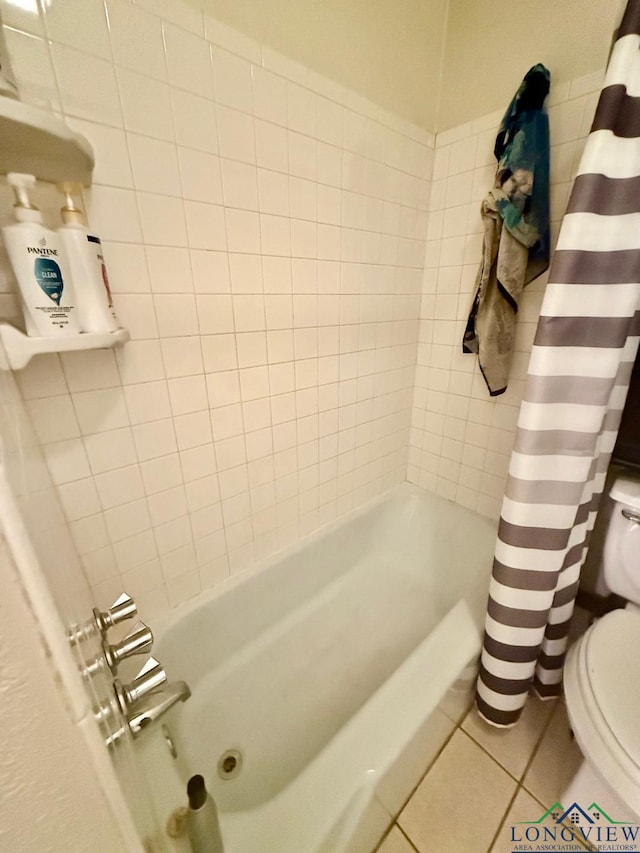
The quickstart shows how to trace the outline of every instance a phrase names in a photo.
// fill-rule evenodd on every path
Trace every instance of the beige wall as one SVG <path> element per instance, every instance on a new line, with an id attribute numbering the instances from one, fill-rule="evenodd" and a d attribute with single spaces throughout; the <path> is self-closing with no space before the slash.
<path id="1" fill-rule="evenodd" d="M 224 22 L 372 100 L 375 103 L 435 132 L 438 87 L 445 30 L 447 0 L 258 0 L 187 0 L 192 5 L 203 9 Z"/>
<path id="2" fill-rule="evenodd" d="M 86 851 L 122 851 L 127 849 L 89 763 L 83 736 L 78 727 L 72 722 L 39 639 L 39 628 L 20 588 L 12 561 L 3 542 L 0 538 L 0 718 L 2 722 L 0 729 L 0 849 L 14 853 L 82 853 Z"/>
<path id="3" fill-rule="evenodd" d="M 552 72 L 552 84 L 558 85 L 602 68 L 606 63 L 613 31 L 621 4 L 618 0 L 493 0 L 450 0 L 445 54 L 436 130 L 441 131 L 481 116 L 506 105 L 522 77 L 534 63 L 543 62 Z"/>
<path id="4" fill-rule="evenodd" d="M 435 133 L 505 106 L 526 70 L 540 60 L 550 68 L 555 86 L 604 67 L 611 35 L 624 0 L 456 0 L 259 0 L 186 0 L 190 5 L 206 11 L 233 27 Z"/>

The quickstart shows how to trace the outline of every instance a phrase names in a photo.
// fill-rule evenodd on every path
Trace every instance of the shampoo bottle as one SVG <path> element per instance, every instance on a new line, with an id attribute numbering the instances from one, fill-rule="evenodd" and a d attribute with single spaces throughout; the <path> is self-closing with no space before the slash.
<path id="1" fill-rule="evenodd" d="M 95 333 L 114 332 L 118 327 L 118 322 L 113 307 L 106 268 L 100 239 L 89 232 L 83 211 L 75 205 L 72 193 L 80 191 L 79 185 L 64 182 L 57 187 L 65 195 L 65 204 L 61 210 L 63 224 L 57 231 L 63 244 L 71 273 L 76 299 L 79 323 L 82 331 Z"/>
<path id="2" fill-rule="evenodd" d="M 35 176 L 9 172 L 7 180 L 14 190 L 16 201 L 14 211 L 16 222 L 2 228 L 4 241 L 19 287 L 27 331 L 30 336 L 54 337 L 71 336 L 81 332 L 76 317 L 75 302 L 71 278 L 67 271 L 62 244 L 56 233 L 44 227 L 39 209 L 30 203 L 27 190 L 36 185 Z"/>

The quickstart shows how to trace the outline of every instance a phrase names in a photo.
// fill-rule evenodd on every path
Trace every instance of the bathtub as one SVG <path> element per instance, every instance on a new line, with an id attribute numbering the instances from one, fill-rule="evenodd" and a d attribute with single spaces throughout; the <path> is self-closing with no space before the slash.
<path id="1" fill-rule="evenodd" d="M 226 853 L 371 853 L 471 702 L 496 529 L 489 520 L 406 483 L 246 573 L 181 608 L 161 630 L 154 650 L 171 678 L 187 680 L 193 696 L 164 717 L 165 732 L 157 724 L 137 740 L 161 825 L 185 799 L 186 780 L 201 772 L 218 806 Z M 225 753 L 233 758 L 220 773 L 217 766 Z M 178 756 L 171 757 L 165 736 L 170 736 Z M 188 850 L 183 839 L 167 849 Z"/>

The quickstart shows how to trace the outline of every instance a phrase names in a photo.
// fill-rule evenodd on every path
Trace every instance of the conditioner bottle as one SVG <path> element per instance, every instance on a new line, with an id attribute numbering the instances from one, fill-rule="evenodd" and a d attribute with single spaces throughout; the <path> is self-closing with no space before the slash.
<path id="1" fill-rule="evenodd" d="M 73 193 L 79 191 L 79 185 L 64 182 L 57 187 L 65 195 L 65 204 L 61 209 L 63 224 L 57 231 L 64 246 L 70 269 L 76 297 L 79 323 L 82 331 L 93 333 L 113 332 L 119 327 L 113 306 L 100 238 L 89 232 L 83 211 L 74 203 Z"/>

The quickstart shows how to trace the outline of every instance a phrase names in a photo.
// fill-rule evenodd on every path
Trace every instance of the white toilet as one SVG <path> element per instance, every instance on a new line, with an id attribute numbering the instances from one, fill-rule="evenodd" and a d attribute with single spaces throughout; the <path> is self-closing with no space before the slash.
<path id="1" fill-rule="evenodd" d="M 612 510 L 606 533 L 602 567 L 607 588 L 630 601 L 625 610 L 614 610 L 597 621 L 570 649 L 565 668 L 564 687 L 569 716 L 576 739 L 586 760 L 565 795 L 567 799 L 595 801 L 606 808 L 602 800 L 607 793 L 611 817 L 625 820 L 636 819 L 640 822 L 640 478 L 627 472 L 618 476 L 609 492 Z"/>

